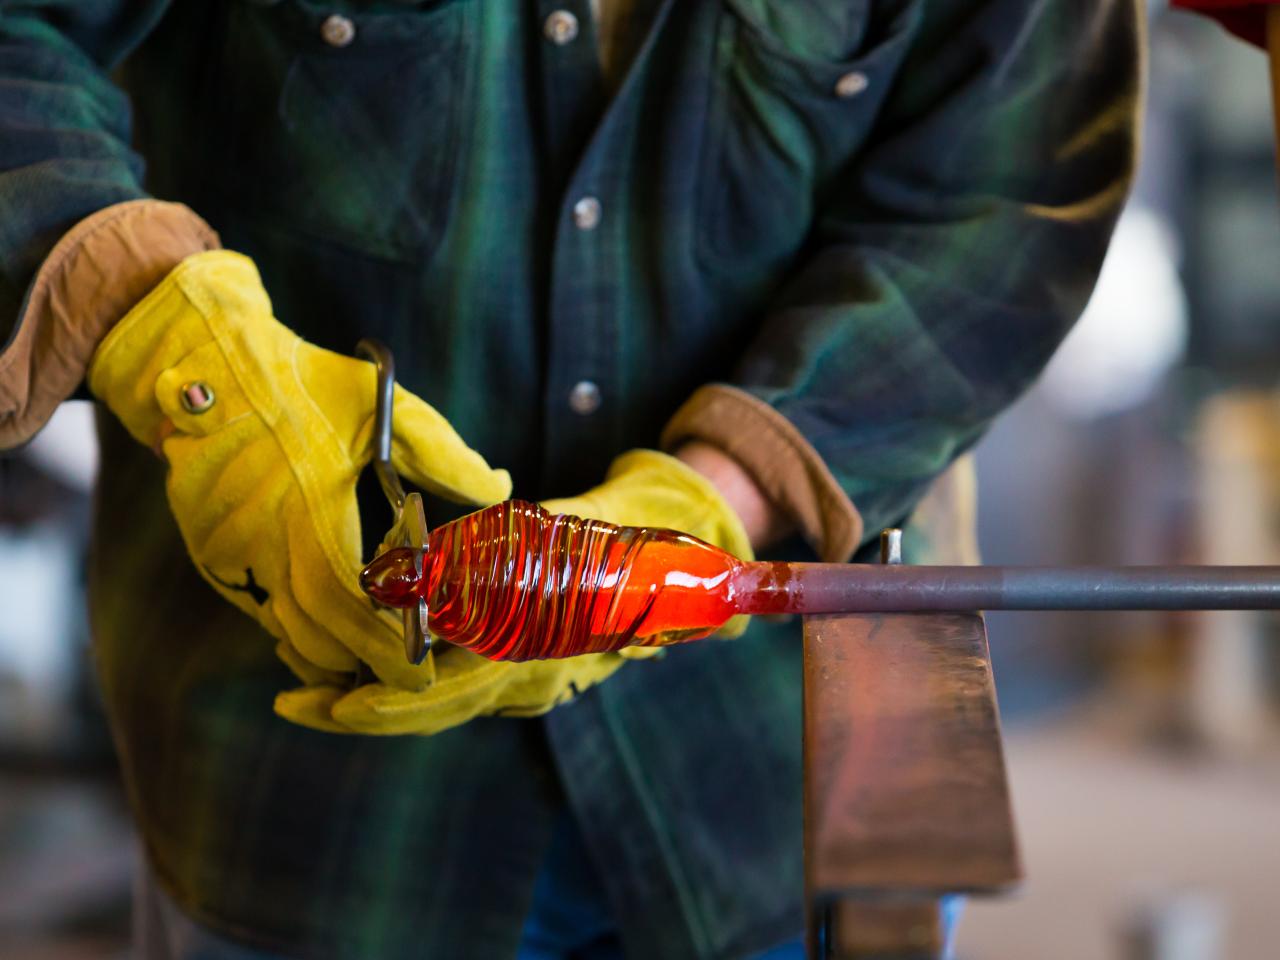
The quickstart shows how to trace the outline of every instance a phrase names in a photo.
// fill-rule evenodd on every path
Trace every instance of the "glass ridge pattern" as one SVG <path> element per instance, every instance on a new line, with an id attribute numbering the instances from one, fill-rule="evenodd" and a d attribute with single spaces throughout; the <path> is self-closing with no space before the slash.
<path id="1" fill-rule="evenodd" d="M 429 603 L 431 632 L 438 638 L 495 660 L 545 659 L 616 650 L 629 645 L 662 645 L 705 637 L 736 612 L 735 576 L 748 565 L 700 539 L 670 530 L 619 526 L 598 520 L 550 514 L 534 503 L 513 500 L 496 504 L 431 531 L 420 578 L 415 573 L 412 549 L 396 547 L 375 558 L 361 574 L 361 587 L 386 607 L 408 607 L 422 597 Z"/>

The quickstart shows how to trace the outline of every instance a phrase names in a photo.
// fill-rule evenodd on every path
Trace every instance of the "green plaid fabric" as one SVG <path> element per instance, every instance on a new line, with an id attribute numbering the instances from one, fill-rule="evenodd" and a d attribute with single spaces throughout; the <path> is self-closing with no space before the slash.
<path id="1" fill-rule="evenodd" d="M 873 531 L 905 516 L 931 478 L 973 442 L 1039 370 L 1085 301 L 1131 173 L 1139 67 L 1137 3 L 1130 0 L 654 0 L 621 85 L 605 93 L 587 0 L 430 0 L 423 2 L 16 0 L 0 13 L 0 318 L 13 319 L 39 261 L 68 226 L 105 205 L 149 193 L 187 202 L 259 265 L 280 317 L 313 342 L 343 352 L 367 334 L 391 344 L 405 385 L 439 408 L 492 462 L 512 469 L 518 497 L 569 495 L 595 483 L 617 452 L 655 443 L 662 424 L 701 383 L 723 380 L 753 392 L 794 422 L 831 467 Z M 190 567 L 164 503 L 162 467 L 107 419 L 92 581 L 96 655 L 129 790 L 154 869 L 168 892 L 194 917 L 228 936 L 309 957 L 495 958 L 512 955 L 554 817 L 567 803 L 579 819 L 633 957 L 674 959 L 743 957 L 800 930 L 800 674 L 797 624 L 759 623 L 735 643 L 703 642 L 636 665 L 542 720 L 481 720 L 433 738 L 350 739 L 293 728 L 271 716 L 272 694 L 290 683 L 264 635 L 207 589 Z M 556 8 L 575 14 L 581 33 L 563 45 L 546 39 L 543 25 Z M 350 17 L 356 33 L 345 47 L 326 43 L 322 24 L 334 12 Z M 599 385 L 599 409 L 575 413 L 568 398 L 582 380 Z M 600 203 L 594 226 L 573 211 L 587 196 Z M 390 520 L 373 500 L 372 529 Z"/>

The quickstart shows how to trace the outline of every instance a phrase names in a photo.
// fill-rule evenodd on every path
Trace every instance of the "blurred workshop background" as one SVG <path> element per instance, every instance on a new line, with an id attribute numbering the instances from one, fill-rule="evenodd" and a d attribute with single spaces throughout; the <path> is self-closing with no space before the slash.
<path id="1" fill-rule="evenodd" d="M 1149 100 L 1142 174 L 1088 311 L 1041 383 L 998 423 L 979 450 L 982 545 L 991 563 L 1280 563 L 1280 215 L 1265 57 L 1204 21 L 1152 7 Z M 1264 615 L 1004 615 L 988 618 L 1016 809 L 1029 880 L 1013 897 L 970 905 L 960 932 L 960 956 L 967 960 L 1270 960 L 1280 955 L 1280 654 L 1276 617 Z M 25 451 L 0 461 L 0 957 L 17 960 L 126 957 L 131 881 L 136 852 L 93 684 L 82 598 L 86 522 L 95 467 L 91 408 L 74 402 Z"/>

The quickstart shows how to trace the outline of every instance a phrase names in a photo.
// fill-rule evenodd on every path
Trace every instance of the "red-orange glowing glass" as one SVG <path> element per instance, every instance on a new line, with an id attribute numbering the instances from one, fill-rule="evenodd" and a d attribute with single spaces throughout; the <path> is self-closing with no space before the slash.
<path id="1" fill-rule="evenodd" d="M 628 645 L 655 645 L 704 638 L 736 613 L 759 613 L 791 608 L 778 577 L 762 591 L 762 580 L 786 565 L 748 564 L 699 539 L 669 530 L 627 527 L 564 515 L 553 516 L 533 503 L 507 500 L 431 531 L 421 577 L 415 576 L 412 550 L 395 548 L 375 558 L 361 574 L 361 587 L 376 600 L 390 607 L 409 607 L 424 597 L 430 609 L 430 632 L 441 639 L 496 660 L 544 659 L 615 650 Z"/>

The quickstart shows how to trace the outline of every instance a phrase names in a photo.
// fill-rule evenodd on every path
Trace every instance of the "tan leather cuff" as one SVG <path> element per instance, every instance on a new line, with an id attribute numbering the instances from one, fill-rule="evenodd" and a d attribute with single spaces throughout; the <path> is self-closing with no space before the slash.
<path id="1" fill-rule="evenodd" d="M 37 272 L 11 340 L 0 355 L 0 450 L 14 447 L 31 438 L 81 382 L 95 348 L 111 327 L 188 255 L 220 247 L 218 236 L 201 218 L 184 205 L 143 198 L 110 206 L 77 223 L 55 246 Z"/>
<path id="2" fill-rule="evenodd" d="M 767 498 L 795 522 L 802 534 L 824 560 L 831 562 L 848 562 L 861 541 L 863 525 L 860 515 L 821 457 L 791 422 L 769 405 L 749 393 L 727 385 L 713 384 L 698 389 L 667 423 L 660 441 L 663 450 L 673 451 L 684 442 L 699 440 L 712 444 L 733 458 L 747 471 Z"/>

